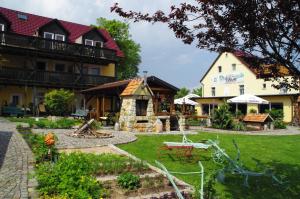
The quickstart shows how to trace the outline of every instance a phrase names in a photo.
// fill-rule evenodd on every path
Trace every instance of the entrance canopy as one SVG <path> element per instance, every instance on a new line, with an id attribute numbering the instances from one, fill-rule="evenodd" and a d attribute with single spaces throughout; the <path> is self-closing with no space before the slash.
<path id="1" fill-rule="evenodd" d="M 194 105 L 192 106 L 197 105 L 198 105 L 198 103 L 187 98 L 183 97 L 183 98 L 176 99 L 175 98 L 174 103 L 180 105 L 184 104 L 189 105 Z"/>
<path id="2" fill-rule="evenodd" d="M 228 103 L 241 103 L 258 104 L 269 104 L 269 101 L 266 100 L 256 96 L 249 94 L 243 94 L 245 95 L 241 95 L 227 100 Z"/>

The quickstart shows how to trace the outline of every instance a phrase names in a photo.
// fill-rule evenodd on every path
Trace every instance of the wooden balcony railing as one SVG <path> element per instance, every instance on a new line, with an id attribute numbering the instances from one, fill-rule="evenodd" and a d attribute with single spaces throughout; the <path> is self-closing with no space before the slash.
<path id="1" fill-rule="evenodd" d="M 84 75 L 86 74 L 81 75 L 76 73 L 54 72 L 46 71 L 40 71 L 21 68 L 6 67 L 0 66 L 0 80 L 4 83 L 24 84 L 31 85 L 36 85 L 47 86 L 54 85 L 60 87 L 87 87 L 106 83 L 111 82 L 115 80 L 113 77 L 93 75 Z"/>
<path id="2" fill-rule="evenodd" d="M 114 50 L 92 46 L 87 46 L 82 44 L 70 43 L 62 41 L 47 39 L 39 37 L 30 36 L 26 36 L 14 33 L 0 31 L 0 46 L 7 46 L 26 49 L 33 50 L 37 50 L 43 52 L 56 53 L 64 55 L 73 56 L 80 56 L 84 57 L 100 59 L 109 60 L 116 60 L 116 53 Z"/>

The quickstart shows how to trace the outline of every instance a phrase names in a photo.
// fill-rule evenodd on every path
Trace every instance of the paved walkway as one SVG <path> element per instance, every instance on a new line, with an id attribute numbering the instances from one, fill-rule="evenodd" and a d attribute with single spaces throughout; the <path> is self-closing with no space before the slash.
<path id="1" fill-rule="evenodd" d="M 86 148 L 106 146 L 112 144 L 122 144 L 132 142 L 136 140 L 137 138 L 134 134 L 126 132 L 121 132 L 111 131 L 114 137 L 110 138 L 83 138 L 71 137 L 65 134 L 75 131 L 72 129 L 33 129 L 31 130 L 35 133 L 41 133 L 45 134 L 49 132 L 53 132 L 58 138 L 58 142 L 56 143 L 56 147 L 59 149 Z"/>
<path id="2" fill-rule="evenodd" d="M 23 139 L 21 135 L 17 132 L 14 124 L 0 117 L 0 198 L 11 199 L 9 198 L 17 199 L 19 198 L 24 199 L 29 197 L 28 190 L 28 176 L 30 164 L 33 162 L 33 155 L 30 149 L 27 144 Z"/>

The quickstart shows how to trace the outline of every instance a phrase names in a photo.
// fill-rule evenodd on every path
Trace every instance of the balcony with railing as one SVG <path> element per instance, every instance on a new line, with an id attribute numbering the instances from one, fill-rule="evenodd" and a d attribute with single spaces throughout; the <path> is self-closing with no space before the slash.
<path id="1" fill-rule="evenodd" d="M 84 88 L 114 81 L 114 77 L 103 76 L 95 75 L 90 75 L 74 73 L 58 72 L 33 70 L 21 68 L 6 67 L 0 66 L 0 83 L 10 84 L 25 85 L 23 84 L 29 85 L 46 86 L 53 87 L 80 88 Z"/>
<path id="2" fill-rule="evenodd" d="M 21 49 L 26 50 L 26 49 L 32 51 L 40 53 L 44 53 L 75 57 L 87 58 L 91 59 L 92 58 L 102 60 L 117 60 L 116 52 L 110 49 L 93 46 L 88 46 L 81 44 L 74 43 L 70 43 L 62 41 L 47 39 L 39 37 L 30 36 L 26 36 L 18 34 L 7 32 L 2 31 L 0 34 L 0 47 L 9 47 L 21 50 Z"/>

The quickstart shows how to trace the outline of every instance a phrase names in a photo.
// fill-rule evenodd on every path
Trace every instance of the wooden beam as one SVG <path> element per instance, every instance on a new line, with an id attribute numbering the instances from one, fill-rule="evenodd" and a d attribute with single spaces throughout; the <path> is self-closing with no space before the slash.
<path id="1" fill-rule="evenodd" d="M 105 97 L 103 94 L 102 99 L 102 116 L 105 116 Z"/>
<path id="2" fill-rule="evenodd" d="M 155 97 L 154 110 L 156 116 L 158 112 L 158 99 L 159 98 Z"/>
<path id="3" fill-rule="evenodd" d="M 100 114 L 99 110 L 100 112 L 99 108 L 100 110 L 100 101 L 99 96 L 96 96 L 96 118 L 97 116 L 96 120 L 99 121 Z"/>

